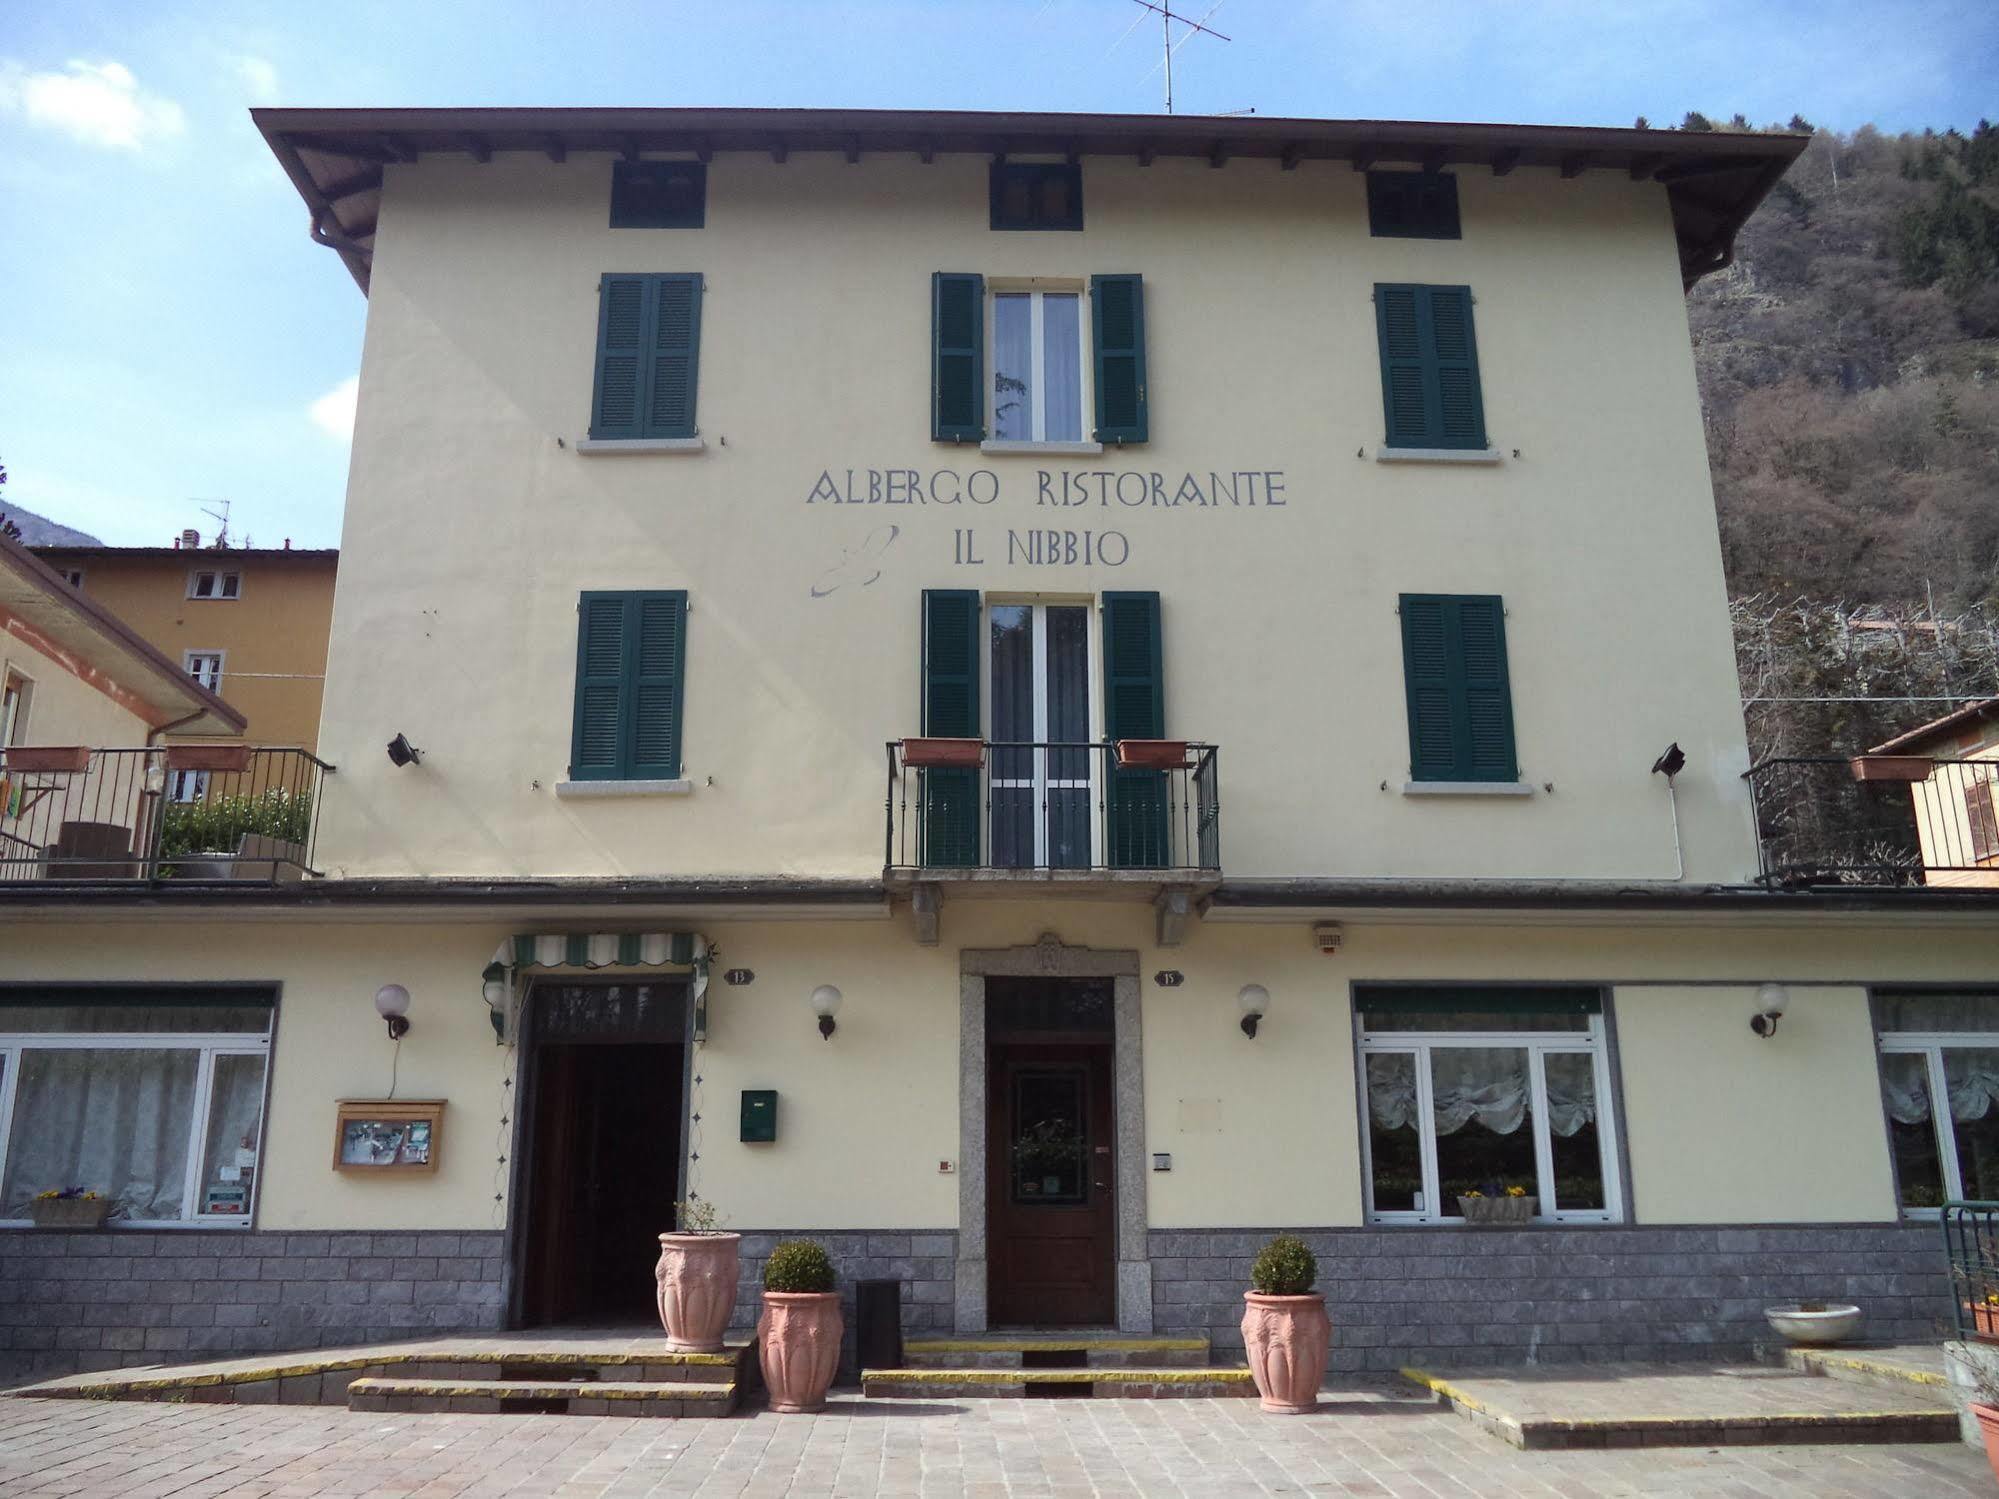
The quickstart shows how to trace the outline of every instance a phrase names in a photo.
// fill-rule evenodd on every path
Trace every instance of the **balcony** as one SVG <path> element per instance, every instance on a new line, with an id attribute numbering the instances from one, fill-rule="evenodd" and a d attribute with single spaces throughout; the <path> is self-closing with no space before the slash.
<path id="1" fill-rule="evenodd" d="M 1178 741 L 1060 742 L 911 739 L 889 742 L 884 874 L 890 886 L 910 892 L 923 941 L 935 941 L 936 908 L 945 892 L 962 895 L 1021 895 L 1028 886 L 1152 900 L 1159 909 L 1163 945 L 1176 941 L 1196 899 L 1220 883 L 1218 745 Z"/>
<path id="2" fill-rule="evenodd" d="M 167 746 L 97 749 L 80 746 L 12 747 L 0 756 L 0 883 L 12 887 L 25 882 L 129 883 L 246 881 L 272 883 L 319 875 L 313 863 L 322 778 L 334 768 L 304 750 L 179 743 Z"/>
<path id="3" fill-rule="evenodd" d="M 1999 776 L 1999 759 L 1956 759 L 1894 754 L 1771 757 L 1747 771 L 1760 843 L 1760 881 L 1776 888 L 1867 887 L 1999 888 L 1999 825 L 1995 825 L 1995 778 Z"/>

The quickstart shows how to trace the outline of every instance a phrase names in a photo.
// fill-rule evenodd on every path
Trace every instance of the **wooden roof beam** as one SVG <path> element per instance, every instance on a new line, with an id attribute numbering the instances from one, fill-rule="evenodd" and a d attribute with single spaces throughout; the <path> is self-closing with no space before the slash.
<path id="1" fill-rule="evenodd" d="M 1491 160 L 1491 171 L 1493 176 L 1500 177 L 1510 174 L 1520 163 L 1522 153 L 1519 148 L 1504 148 L 1494 153 Z"/>
<path id="2" fill-rule="evenodd" d="M 490 162 L 492 155 L 492 147 L 488 140 L 478 135 L 466 135 L 465 140 L 466 148 L 475 162 L 482 164 Z"/>
<path id="3" fill-rule="evenodd" d="M 1560 176 L 1564 179 L 1574 179 L 1595 163 L 1595 153 L 1591 151 L 1579 151 L 1566 154 L 1561 158 L 1559 165 Z"/>
<path id="4" fill-rule="evenodd" d="M 640 144 L 638 138 L 634 135 L 625 135 L 620 142 L 620 150 L 624 160 L 628 162 L 637 162 L 640 158 Z"/>
<path id="5" fill-rule="evenodd" d="M 412 163 L 418 160 L 420 150 L 405 137 L 398 135 L 391 135 L 384 138 L 393 160 L 405 163 Z"/>
<path id="6" fill-rule="evenodd" d="M 551 134 L 544 139 L 543 149 L 549 161 L 556 163 L 566 162 L 567 145 L 560 136 Z"/>
<path id="7" fill-rule="evenodd" d="M 705 139 L 696 139 L 691 148 L 697 161 L 704 165 L 710 164 L 714 153 L 712 144 Z"/>
<path id="8" fill-rule="evenodd" d="M 1138 148 L 1137 157 L 1138 164 L 1141 168 L 1150 167 L 1156 158 L 1156 146 L 1150 143 L 1145 143 Z"/>
<path id="9" fill-rule="evenodd" d="M 1218 169 L 1224 167 L 1228 159 L 1228 153 L 1224 142 L 1216 140 L 1213 144 L 1208 155 L 1209 167 Z"/>
<path id="10" fill-rule="evenodd" d="M 1295 141 L 1284 144 L 1280 157 L 1281 170 L 1288 171 L 1295 170 L 1302 158 L 1303 145 Z"/>
<path id="11" fill-rule="evenodd" d="M 1365 173 L 1373 167 L 1378 158 L 1378 149 L 1368 144 L 1355 147 L 1350 159 L 1352 170 Z"/>
<path id="12" fill-rule="evenodd" d="M 926 137 L 922 142 L 918 151 L 919 161 L 926 166 L 934 164 L 937 148 L 934 139 Z"/>
<path id="13" fill-rule="evenodd" d="M 785 164 L 788 159 L 788 144 L 780 139 L 772 142 L 768 148 L 771 159 L 774 164 Z"/>
<path id="14" fill-rule="evenodd" d="M 335 181 L 320 189 L 320 195 L 329 204 L 373 190 L 380 188 L 382 184 L 381 172 L 377 170 L 351 176 Z"/>
<path id="15" fill-rule="evenodd" d="M 1441 172 L 1448 162 L 1449 154 L 1446 148 L 1439 147 L 1431 149 L 1422 154 L 1421 165 L 1424 171 L 1433 175 Z"/>
<path id="16" fill-rule="evenodd" d="M 1642 154 L 1633 159 L 1629 168 L 1629 175 L 1632 181 L 1650 180 L 1666 163 L 1667 158 L 1662 154 Z"/>

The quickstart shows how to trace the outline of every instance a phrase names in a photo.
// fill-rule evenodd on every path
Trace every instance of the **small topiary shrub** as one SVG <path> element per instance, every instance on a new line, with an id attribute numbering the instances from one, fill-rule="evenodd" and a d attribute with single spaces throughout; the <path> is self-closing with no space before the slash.
<path id="1" fill-rule="evenodd" d="M 783 1293 L 820 1293 L 832 1291 L 835 1285 L 835 1272 L 831 1261 L 823 1247 L 811 1240 L 784 1241 L 775 1246 L 764 1267 L 763 1282 L 765 1290 Z"/>
<path id="2" fill-rule="evenodd" d="M 1256 1257 L 1251 1268 L 1251 1286 L 1256 1293 L 1267 1295 L 1293 1296 L 1309 1294 L 1316 1280 L 1317 1264 L 1315 1256 L 1301 1240 L 1294 1236 L 1282 1235 L 1269 1242 Z"/>

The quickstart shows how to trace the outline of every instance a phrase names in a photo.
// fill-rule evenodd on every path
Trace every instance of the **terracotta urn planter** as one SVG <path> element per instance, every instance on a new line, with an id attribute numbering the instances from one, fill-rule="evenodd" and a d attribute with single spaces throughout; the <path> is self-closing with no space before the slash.
<path id="1" fill-rule="evenodd" d="M 782 1292 L 766 1290 L 757 1330 L 760 1363 L 772 1411 L 782 1413 L 810 1413 L 822 1409 L 838 1363 L 844 1324 L 837 1292 Z"/>
<path id="2" fill-rule="evenodd" d="M 719 1352 L 737 1292 L 740 1235 L 732 1232 L 671 1232 L 659 1234 L 660 1257 L 656 1267 L 657 1307 L 670 1349 L 683 1352 Z"/>
<path id="3" fill-rule="evenodd" d="M 1246 1309 L 1241 1325 L 1250 1370 L 1264 1411 L 1281 1414 L 1308 1414 L 1317 1408 L 1319 1386 L 1326 1367 L 1331 1329 L 1322 1294 L 1270 1295 L 1246 1291 Z"/>
<path id="4" fill-rule="evenodd" d="M 1999 1407 L 1973 1402 L 1970 1408 L 1979 1428 L 1988 1462 L 1996 1478 L 1999 1478 Z"/>

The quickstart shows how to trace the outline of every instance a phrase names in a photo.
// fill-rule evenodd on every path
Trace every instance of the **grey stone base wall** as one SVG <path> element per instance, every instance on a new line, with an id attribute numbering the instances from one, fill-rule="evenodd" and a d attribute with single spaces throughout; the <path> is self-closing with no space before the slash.
<path id="1" fill-rule="evenodd" d="M 94 1232 L 0 1231 L 0 1388 L 85 1371 L 499 1328 L 504 1315 L 502 1234 L 495 1232 L 316 1232 L 108 1229 Z"/>
<path id="2" fill-rule="evenodd" d="M 1150 1233 L 1156 1331 L 1161 1335 L 1209 1335 L 1219 1359 L 1241 1350 L 1240 1323 L 1251 1258 L 1275 1232 L 1294 1232 L 1313 1248 L 1333 1327 L 1332 1370 L 1346 1372 L 1392 1370 L 1411 1363 L 1565 1363 L 1746 1356 L 1777 1340 L 1762 1316 L 1765 1306 L 1793 1299 L 1836 1299 L 1857 1303 L 1867 1315 L 1861 1335 L 1869 1342 L 1926 1341 L 1949 1335 L 1950 1290 L 1934 1225 L 1822 1225 L 1479 1229 L 1155 1230 Z"/>
<path id="3" fill-rule="evenodd" d="M 953 1331 L 957 1233 L 949 1229 L 872 1231 L 798 1229 L 794 1230 L 742 1230 L 737 1298 L 731 1322 L 731 1334 L 746 1335 L 754 1329 L 760 1305 L 763 1265 L 777 1241 L 809 1238 L 826 1249 L 834 1264 L 845 1320 L 841 1370 L 850 1373 L 855 1370 L 855 1283 L 862 1280 L 889 1279 L 901 1280 L 901 1325 L 905 1336 L 944 1336 Z"/>

